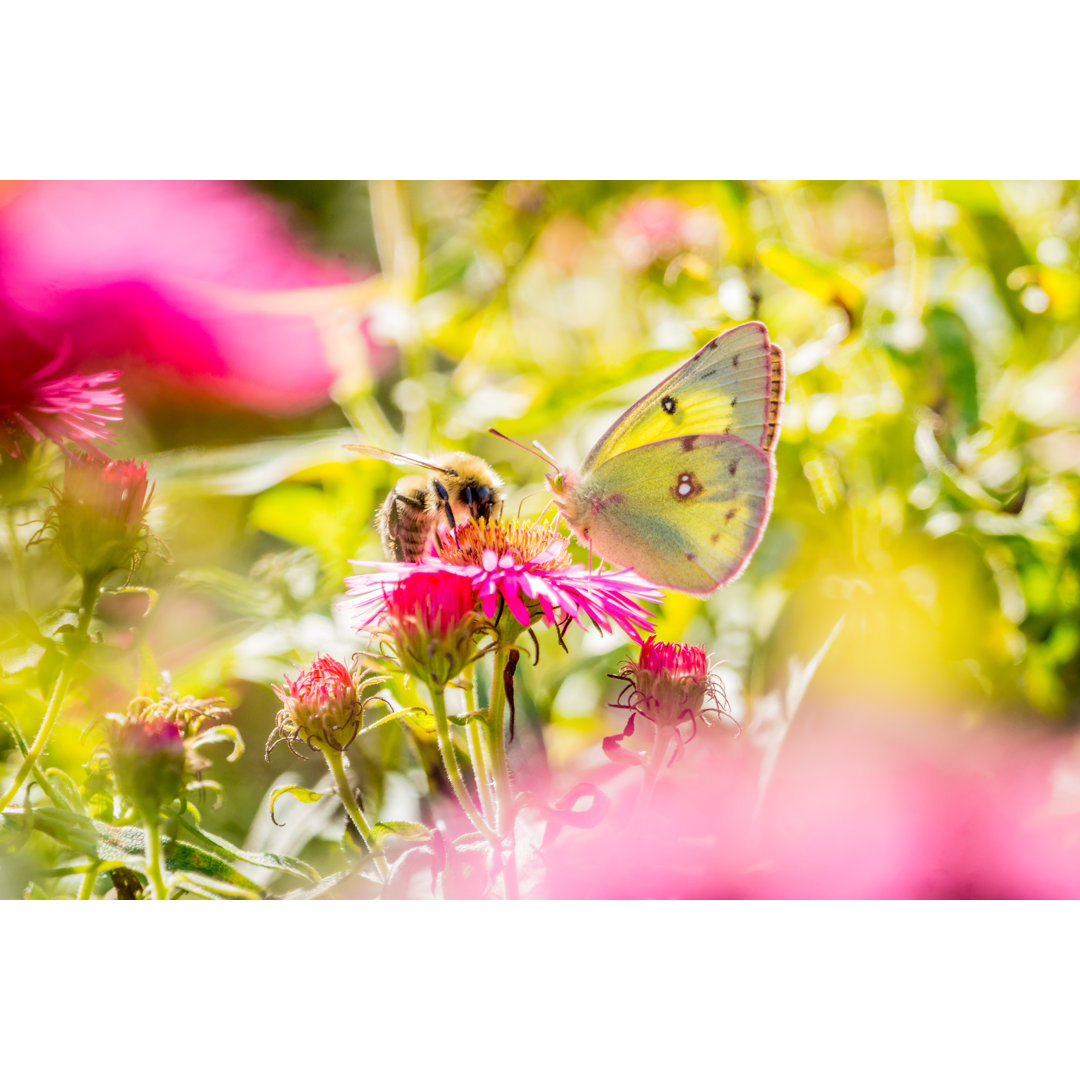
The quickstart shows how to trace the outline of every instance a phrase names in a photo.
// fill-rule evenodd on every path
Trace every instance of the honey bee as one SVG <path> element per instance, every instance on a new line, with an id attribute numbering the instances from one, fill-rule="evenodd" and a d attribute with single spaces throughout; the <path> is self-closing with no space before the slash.
<path id="1" fill-rule="evenodd" d="M 501 514 L 503 503 L 503 481 L 484 460 L 471 454 L 456 451 L 440 454 L 431 461 L 361 445 L 353 445 L 346 448 L 396 464 L 422 467 L 434 475 L 415 474 L 402 477 L 388 495 L 376 515 L 376 523 L 385 553 L 396 561 L 416 561 L 423 553 L 441 516 L 451 528 L 467 518 L 487 521 Z"/>

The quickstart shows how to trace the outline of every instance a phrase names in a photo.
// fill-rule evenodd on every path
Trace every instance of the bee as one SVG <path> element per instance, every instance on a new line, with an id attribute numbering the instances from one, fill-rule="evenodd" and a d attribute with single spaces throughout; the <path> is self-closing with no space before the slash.
<path id="1" fill-rule="evenodd" d="M 385 553 L 396 561 L 417 561 L 423 553 L 441 516 L 453 530 L 465 518 L 488 521 L 501 515 L 503 503 L 503 481 L 484 459 L 462 452 L 450 452 L 439 455 L 431 461 L 361 445 L 353 445 L 346 448 L 396 464 L 420 467 L 430 471 L 430 476 L 415 474 L 402 477 L 388 495 L 376 515 L 376 523 Z"/>

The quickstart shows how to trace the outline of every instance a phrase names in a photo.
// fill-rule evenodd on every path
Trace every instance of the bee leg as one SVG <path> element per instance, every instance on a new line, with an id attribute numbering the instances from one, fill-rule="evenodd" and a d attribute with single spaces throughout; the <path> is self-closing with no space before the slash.
<path id="1" fill-rule="evenodd" d="M 386 554 L 396 561 L 415 561 L 422 552 L 424 539 L 428 531 L 422 517 L 426 512 L 424 497 L 426 493 L 422 488 L 417 492 L 407 493 L 394 489 L 389 494 L 376 515 L 376 523 Z"/>
<path id="2" fill-rule="evenodd" d="M 450 504 L 450 497 L 448 492 L 444 485 L 439 481 L 435 479 L 434 484 L 435 491 L 443 502 L 443 507 L 449 524 L 452 530 L 456 530 L 456 522 Z"/>

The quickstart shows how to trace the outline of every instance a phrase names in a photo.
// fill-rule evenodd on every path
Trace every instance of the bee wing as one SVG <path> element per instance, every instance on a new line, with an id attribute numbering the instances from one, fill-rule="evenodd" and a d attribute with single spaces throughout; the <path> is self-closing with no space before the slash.
<path id="1" fill-rule="evenodd" d="M 395 464 L 419 467 L 445 474 L 451 471 L 433 462 L 417 457 L 384 450 L 372 446 L 356 444 L 346 444 L 344 448 L 360 452 L 364 456 L 382 460 Z"/>

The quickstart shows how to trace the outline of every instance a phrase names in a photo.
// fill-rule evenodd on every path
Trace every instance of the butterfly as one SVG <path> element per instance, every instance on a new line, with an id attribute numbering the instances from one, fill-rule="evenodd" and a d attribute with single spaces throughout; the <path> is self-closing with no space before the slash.
<path id="1" fill-rule="evenodd" d="M 760 322 L 747 322 L 716 336 L 665 380 L 625 411 L 598 440 L 578 472 L 557 469 L 545 479 L 558 509 L 583 544 L 605 560 L 632 569 L 651 583 L 689 593 L 708 594 L 738 577 L 758 545 L 771 512 L 776 477 L 775 448 L 778 440 L 785 378 L 783 354 Z"/>

